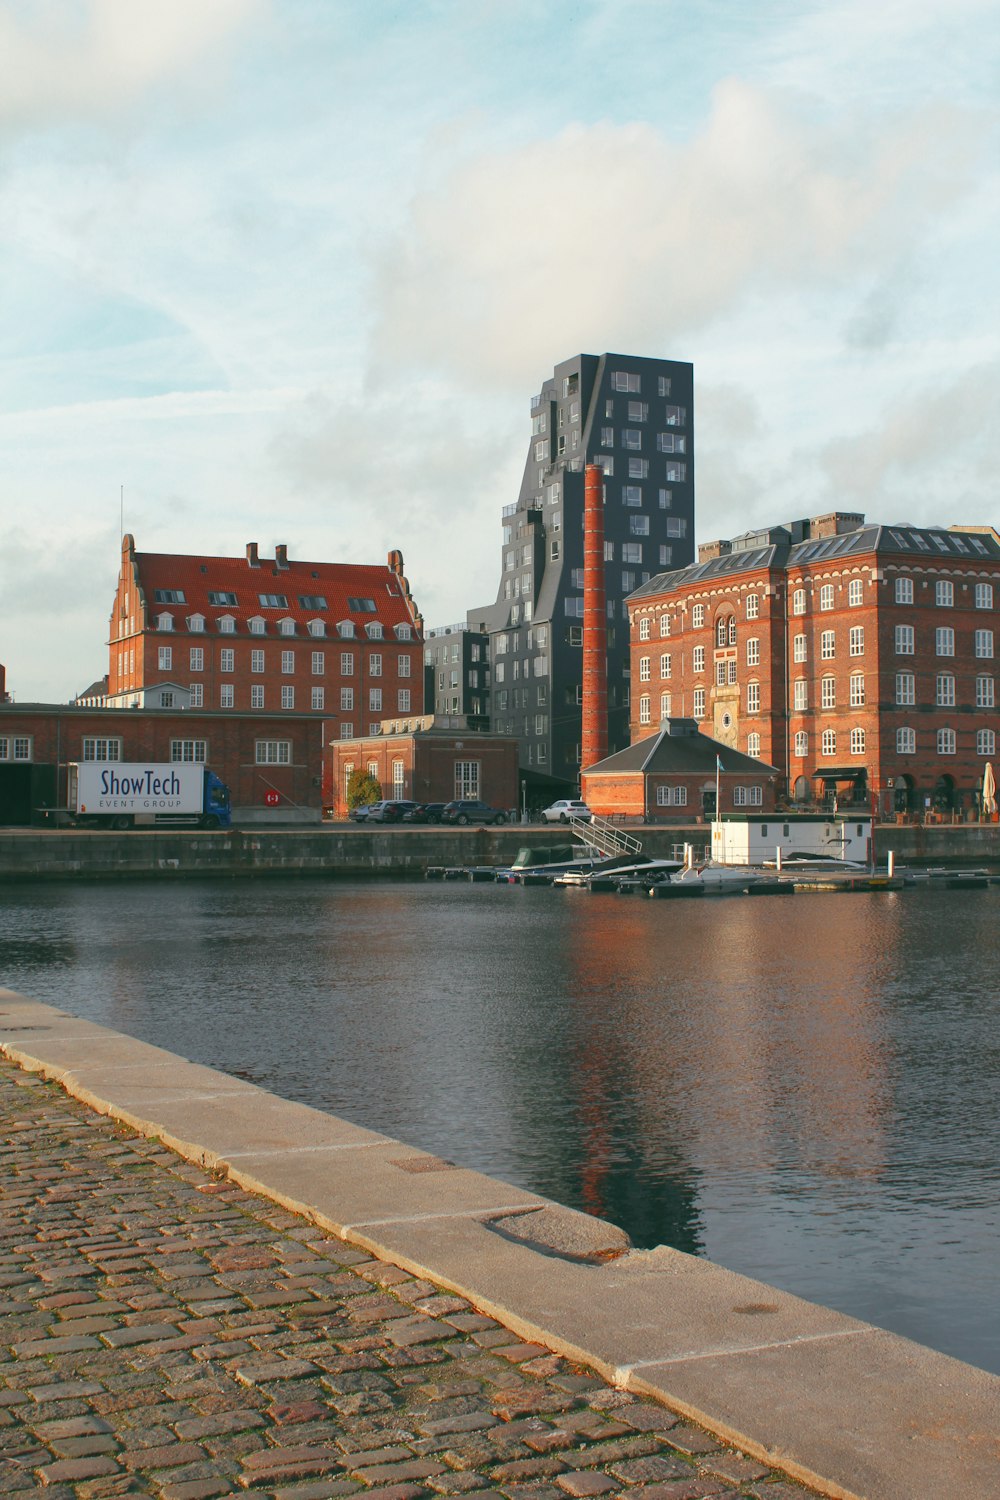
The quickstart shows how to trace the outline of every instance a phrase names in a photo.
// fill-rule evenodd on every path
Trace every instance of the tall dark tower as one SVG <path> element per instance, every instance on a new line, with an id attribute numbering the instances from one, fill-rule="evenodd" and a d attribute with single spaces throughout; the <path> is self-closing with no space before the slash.
<path id="1" fill-rule="evenodd" d="M 584 469 L 590 464 L 601 467 L 605 483 L 604 524 L 608 753 L 629 744 L 629 651 L 626 597 L 655 574 L 688 565 L 694 558 L 693 367 L 688 363 L 612 354 L 579 355 L 558 365 L 531 402 L 531 434 L 520 494 L 503 510 L 501 576 L 495 603 L 469 612 L 469 626 L 489 633 L 491 674 L 490 705 L 491 728 L 520 738 L 522 770 L 541 796 L 559 796 L 577 790 L 583 753 L 582 714 L 584 667 Z"/>

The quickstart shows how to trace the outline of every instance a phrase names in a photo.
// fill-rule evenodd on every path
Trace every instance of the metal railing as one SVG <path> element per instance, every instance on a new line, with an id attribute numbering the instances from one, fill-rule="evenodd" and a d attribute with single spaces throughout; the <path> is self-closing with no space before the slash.
<path id="1" fill-rule="evenodd" d="M 589 848 L 607 857 L 640 852 L 642 847 L 640 840 L 624 832 L 607 819 L 594 816 L 590 821 L 576 817 L 569 818 L 570 826 L 575 835 Z"/>

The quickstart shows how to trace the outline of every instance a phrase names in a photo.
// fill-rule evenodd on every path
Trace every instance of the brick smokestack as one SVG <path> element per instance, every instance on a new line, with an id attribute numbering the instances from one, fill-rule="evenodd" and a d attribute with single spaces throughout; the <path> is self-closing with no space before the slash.
<path id="1" fill-rule="evenodd" d="M 607 621 L 604 548 L 604 473 L 600 465 L 588 465 L 585 471 L 584 546 L 583 699 L 582 714 L 582 768 L 586 768 L 605 758 L 608 752 L 607 680 Z"/>

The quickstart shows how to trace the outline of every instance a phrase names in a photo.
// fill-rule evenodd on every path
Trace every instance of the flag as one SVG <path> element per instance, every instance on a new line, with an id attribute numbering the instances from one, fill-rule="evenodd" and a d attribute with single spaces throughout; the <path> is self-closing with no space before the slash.
<path id="1" fill-rule="evenodd" d="M 716 761 L 716 765 L 717 771 L 722 771 L 724 768 L 720 757 L 717 753 Z"/>

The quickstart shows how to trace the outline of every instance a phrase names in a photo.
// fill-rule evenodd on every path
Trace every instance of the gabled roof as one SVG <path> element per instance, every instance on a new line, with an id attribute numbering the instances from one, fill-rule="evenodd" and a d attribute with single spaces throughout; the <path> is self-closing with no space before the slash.
<path id="1" fill-rule="evenodd" d="M 668 720 L 659 731 L 584 769 L 584 775 L 636 773 L 680 774 L 689 773 L 715 775 L 717 757 L 722 761 L 721 774 L 733 774 L 766 776 L 779 774 L 778 769 L 758 759 L 750 757 L 696 730 L 692 733 L 677 733 L 678 721 L 673 721 L 673 731 Z"/>
<path id="2" fill-rule="evenodd" d="M 134 565 L 150 619 L 164 613 L 172 613 L 177 624 L 198 613 L 213 621 L 227 614 L 234 616 L 242 628 L 251 617 L 262 616 L 275 631 L 280 618 L 292 618 L 303 632 L 310 619 L 323 619 L 330 633 L 339 621 L 352 620 L 359 632 L 368 621 L 379 620 L 389 634 L 399 624 L 410 625 L 419 639 L 422 626 L 403 573 L 390 566 L 288 560 L 283 566 L 275 559 L 262 559 L 254 565 L 248 558 L 133 552 Z M 156 590 L 183 593 L 183 602 L 157 601 Z M 235 596 L 235 602 L 211 600 L 210 594 Z M 261 596 L 284 602 L 263 604 Z M 357 607 L 370 600 L 371 608 Z"/>

